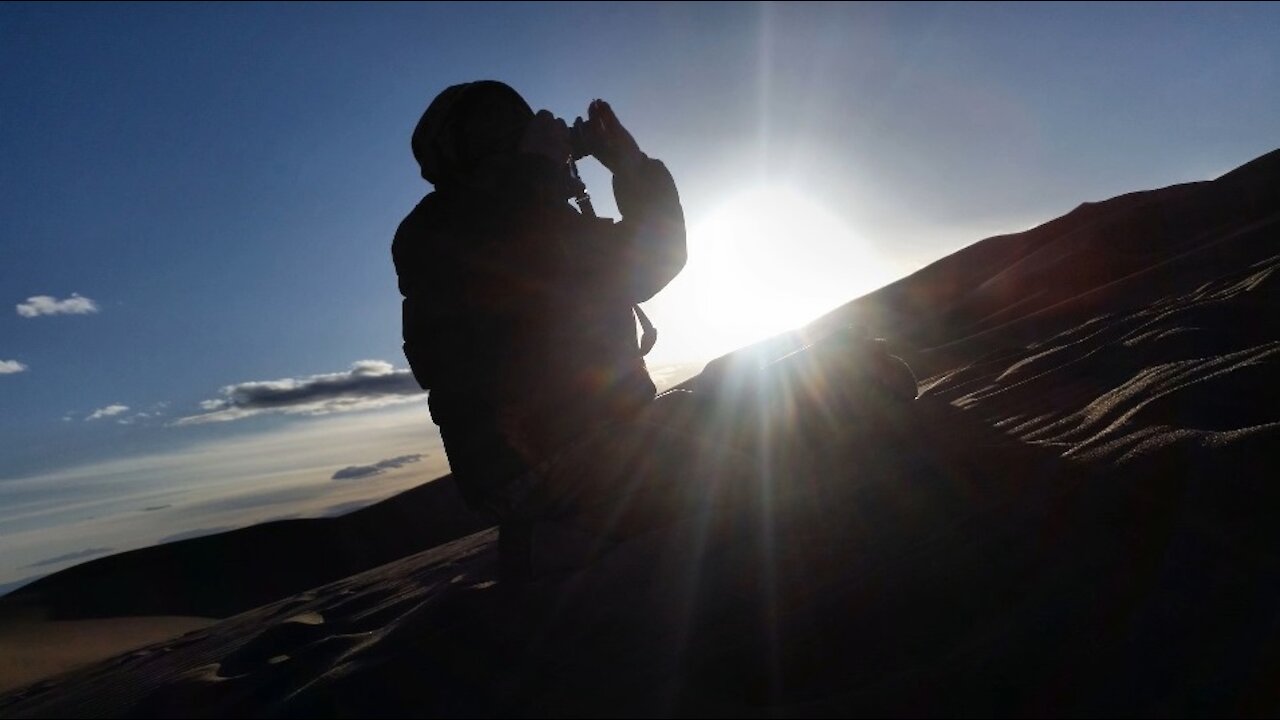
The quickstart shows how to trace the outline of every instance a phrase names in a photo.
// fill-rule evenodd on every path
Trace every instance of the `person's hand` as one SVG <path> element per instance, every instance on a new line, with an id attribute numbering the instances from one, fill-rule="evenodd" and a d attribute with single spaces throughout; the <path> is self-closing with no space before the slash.
<path id="1" fill-rule="evenodd" d="M 596 98 L 588 107 L 588 122 L 595 137 L 594 155 L 605 167 L 615 174 L 628 172 L 645 158 L 633 137 L 622 125 L 607 102 Z"/>
<path id="2" fill-rule="evenodd" d="M 572 153 L 568 128 L 562 119 L 557 118 L 549 111 L 544 109 L 537 112 L 528 125 L 518 147 L 518 152 L 547 157 L 559 165 L 566 164 Z"/>

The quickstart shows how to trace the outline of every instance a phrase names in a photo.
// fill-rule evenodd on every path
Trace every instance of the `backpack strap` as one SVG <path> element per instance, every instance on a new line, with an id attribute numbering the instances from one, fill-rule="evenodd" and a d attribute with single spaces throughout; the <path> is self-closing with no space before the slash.
<path id="1" fill-rule="evenodd" d="M 640 342 L 640 352 L 641 356 L 647 355 L 656 343 L 657 339 L 657 330 L 642 309 L 637 305 L 633 305 L 633 311 L 642 328 L 642 336 Z"/>

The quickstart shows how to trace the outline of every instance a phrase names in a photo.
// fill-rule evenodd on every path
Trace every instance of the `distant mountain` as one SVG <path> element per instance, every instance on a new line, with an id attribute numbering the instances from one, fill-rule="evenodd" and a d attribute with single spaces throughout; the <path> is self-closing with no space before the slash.
<path id="1" fill-rule="evenodd" d="M 471 533 L 490 525 L 467 509 L 448 475 L 357 511 L 331 518 L 282 520 L 191 539 L 177 541 L 93 560 L 47 576 L 0 599 L 0 618 L 28 607 L 41 607 L 58 620 L 144 615 L 181 615 L 225 617 L 299 591 L 353 574 Z"/>

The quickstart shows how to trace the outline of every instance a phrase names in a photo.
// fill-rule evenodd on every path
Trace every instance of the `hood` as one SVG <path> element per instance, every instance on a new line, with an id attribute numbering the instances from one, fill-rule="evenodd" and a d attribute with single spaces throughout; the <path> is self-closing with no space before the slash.
<path id="1" fill-rule="evenodd" d="M 528 123 L 534 114 L 527 102 L 510 86 L 496 81 L 478 81 L 451 86 L 439 94 L 432 102 L 417 124 L 412 137 L 412 149 L 424 179 L 436 186 L 447 185 L 465 174 L 481 160 L 492 155 L 507 155 L 515 153 Z"/>

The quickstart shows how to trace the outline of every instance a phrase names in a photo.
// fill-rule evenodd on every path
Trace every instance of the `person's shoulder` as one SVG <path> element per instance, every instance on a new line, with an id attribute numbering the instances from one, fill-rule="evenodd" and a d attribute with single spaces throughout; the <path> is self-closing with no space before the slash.
<path id="1" fill-rule="evenodd" d="M 438 192 L 432 192 L 425 195 L 402 220 L 397 229 L 396 234 L 397 240 L 402 236 L 414 235 L 429 231 L 445 222 L 445 215 L 446 205 L 442 200 Z"/>
<path id="2" fill-rule="evenodd" d="M 403 272 L 408 267 L 420 264 L 414 258 L 421 258 L 432 243 L 432 237 L 440 234 L 443 224 L 439 200 L 433 191 L 422 198 L 399 223 L 393 237 L 391 251 L 399 272 Z"/>

